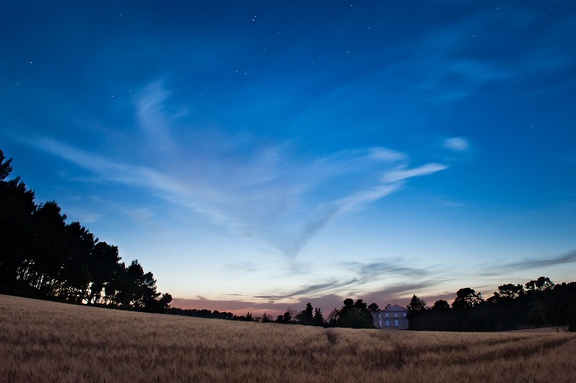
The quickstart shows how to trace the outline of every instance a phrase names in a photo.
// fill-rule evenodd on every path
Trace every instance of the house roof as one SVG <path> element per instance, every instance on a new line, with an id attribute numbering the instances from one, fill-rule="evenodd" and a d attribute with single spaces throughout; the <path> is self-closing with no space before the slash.
<path id="1" fill-rule="evenodd" d="M 408 311 L 407 308 L 396 305 L 391 305 L 382 310 L 382 311 L 391 312 L 404 312 Z"/>

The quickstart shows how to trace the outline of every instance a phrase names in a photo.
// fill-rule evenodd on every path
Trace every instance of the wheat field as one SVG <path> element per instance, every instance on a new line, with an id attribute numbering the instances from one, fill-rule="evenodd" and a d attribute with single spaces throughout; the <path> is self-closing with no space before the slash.
<path id="1" fill-rule="evenodd" d="M 380 330 L 327 329 L 311 327 L 239 322 L 128 312 L 64 304 L 0 295 L 0 383 L 41 382 L 342 382 L 576 382 L 576 335 L 568 333 L 451 333 L 429 332 L 388 332 Z"/>

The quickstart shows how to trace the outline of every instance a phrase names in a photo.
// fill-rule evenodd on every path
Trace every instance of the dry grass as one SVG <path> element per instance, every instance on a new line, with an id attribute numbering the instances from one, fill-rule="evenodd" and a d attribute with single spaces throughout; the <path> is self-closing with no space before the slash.
<path id="1" fill-rule="evenodd" d="M 0 295 L 0 383 L 41 382 L 336 382 L 576 382 L 576 336 L 568 333 L 447 333 L 425 332 L 387 332 L 380 330 L 325 329 L 309 327 L 224 321 L 126 312 L 53 303 Z"/>

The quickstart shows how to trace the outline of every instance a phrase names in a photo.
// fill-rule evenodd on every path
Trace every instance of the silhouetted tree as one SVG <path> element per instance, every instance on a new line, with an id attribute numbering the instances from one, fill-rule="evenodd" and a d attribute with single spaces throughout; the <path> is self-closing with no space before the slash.
<path id="1" fill-rule="evenodd" d="M 556 284 L 553 289 L 545 292 L 546 297 L 544 297 L 548 312 L 547 318 L 552 325 L 561 326 L 566 326 L 568 330 L 572 332 L 576 331 L 576 282 L 569 283 Z"/>
<path id="2" fill-rule="evenodd" d="M 4 152 L 0 149 L 0 181 L 4 181 L 11 173 L 13 169 L 11 165 L 12 159 L 7 159 L 5 156 Z"/>
<path id="3" fill-rule="evenodd" d="M 66 216 L 54 200 L 36 206 L 33 194 L 18 177 L 11 180 L 7 179 L 12 170 L 11 159 L 6 159 L 4 153 L 0 149 L 0 292 L 59 300 L 74 303 L 101 303 L 135 309 L 159 312 L 167 308 L 172 297 L 168 294 L 159 299 L 160 294 L 156 290 L 156 282 L 151 272 L 145 273 L 136 260 L 128 267 L 121 263 L 117 248 L 100 241 L 77 221 L 66 225 Z"/>
<path id="4" fill-rule="evenodd" d="M 426 302 L 422 299 L 415 295 L 413 295 L 409 304 L 407 307 L 409 312 L 416 313 L 420 312 L 426 309 Z"/>
<path id="5" fill-rule="evenodd" d="M 448 302 L 444 300 L 437 300 L 432 307 L 432 310 L 442 311 L 446 311 L 450 309 L 450 306 Z"/>
<path id="6" fill-rule="evenodd" d="M 572 330 L 576 330 L 576 282 L 564 283 L 556 285 L 547 277 L 540 277 L 525 283 L 526 291 L 521 284 L 506 284 L 500 285 L 490 298 L 484 301 L 479 293 L 470 288 L 459 289 L 451 310 L 446 301 L 440 300 L 436 302 L 431 310 L 420 311 L 420 321 L 415 323 L 415 330 L 485 331 L 509 329 L 528 326 L 542 326 L 565 327 Z"/>
<path id="7" fill-rule="evenodd" d="M 407 306 L 408 310 L 407 316 L 409 328 L 412 329 L 417 328 L 421 317 L 421 313 L 426 310 L 426 304 L 424 300 L 415 295 L 413 295 L 410 302 Z"/>
<path id="8" fill-rule="evenodd" d="M 312 322 L 313 316 L 314 310 L 313 312 L 313 307 L 309 301 L 306 305 L 305 309 L 296 315 L 296 321 L 304 325 L 310 325 Z"/>
<path id="9" fill-rule="evenodd" d="M 344 304 L 343 308 L 346 309 L 352 309 L 354 306 L 354 300 L 350 298 L 346 298 L 343 302 Z"/>
<path id="10" fill-rule="evenodd" d="M 450 319 L 451 312 L 449 303 L 444 300 L 437 300 L 434 304 L 431 309 L 420 310 L 417 315 L 417 320 L 409 322 L 410 329 L 421 330 L 426 330 L 447 331 L 452 329 Z"/>
<path id="11" fill-rule="evenodd" d="M 83 303 L 88 295 L 88 288 L 91 280 L 91 276 L 89 266 L 90 255 L 97 241 L 94 235 L 90 232 L 78 222 L 74 222 L 66 226 L 67 250 L 66 258 L 64 262 L 62 270 L 63 282 L 63 288 L 61 293 L 67 301 L 74 303 Z"/>
<path id="12" fill-rule="evenodd" d="M 362 299 L 358 299 L 354 304 L 354 307 L 359 310 L 363 310 L 367 309 L 367 305 Z"/>
<path id="13" fill-rule="evenodd" d="M 4 153 L 0 149 L 0 291 L 12 293 L 24 293 L 23 289 L 25 285 L 17 280 L 20 268 L 26 267 L 33 255 L 31 245 L 34 239 L 33 220 L 33 215 L 36 209 L 34 201 L 34 192 L 28 190 L 19 177 L 11 180 L 6 180 L 12 170 L 11 163 L 12 159 L 6 159 Z"/>
<path id="14" fill-rule="evenodd" d="M 89 304 L 94 304 L 99 303 L 106 288 L 113 281 L 114 272 L 120 260 L 117 247 L 110 245 L 105 242 L 99 242 L 93 247 L 89 262 L 89 268 L 91 276 L 90 294 L 87 299 Z"/>
<path id="15" fill-rule="evenodd" d="M 524 295 L 524 289 L 522 285 L 520 284 L 505 284 L 498 287 L 498 295 L 500 298 L 507 299 L 515 299 L 519 298 Z"/>
<path id="16" fill-rule="evenodd" d="M 328 317 L 328 321 L 327 323 L 329 327 L 335 327 L 337 326 L 340 319 L 340 310 L 339 310 L 336 308 L 334 308 L 330 313 Z"/>
<path id="17" fill-rule="evenodd" d="M 468 288 L 463 288 L 457 291 L 457 296 L 452 305 L 453 308 L 459 310 L 465 309 L 469 309 L 481 303 L 482 302 L 482 298 L 480 293 L 476 293 L 474 289 Z"/>
<path id="18" fill-rule="evenodd" d="M 28 251 L 25 251 L 25 256 L 21 261 L 17 273 L 17 278 L 21 286 L 25 285 L 26 289 L 34 290 L 37 297 L 46 297 L 58 294 L 62 279 L 61 271 L 66 255 L 64 251 L 65 242 L 65 215 L 61 215 L 59 206 L 54 202 L 48 202 L 37 207 L 32 215 L 31 229 L 33 236 L 27 245 Z"/>
<path id="19" fill-rule="evenodd" d="M 378 311 L 379 309 L 379 308 L 378 304 L 374 303 L 372 303 L 368 306 L 368 310 L 369 308 L 373 314 L 374 313 Z"/>
<path id="20" fill-rule="evenodd" d="M 343 301 L 344 305 L 338 313 L 338 319 L 335 325 L 340 327 L 361 328 L 373 328 L 373 321 L 372 312 L 367 307 L 366 303 L 364 303 L 362 299 L 358 299 L 355 303 L 352 299 L 348 298 Z"/>
<path id="21" fill-rule="evenodd" d="M 538 291 L 545 291 L 550 289 L 554 287 L 554 283 L 547 277 L 540 277 L 536 280 L 532 280 L 526 283 L 525 285 L 527 290 L 533 293 L 533 292 Z"/>
<path id="22" fill-rule="evenodd" d="M 251 322 L 255 320 L 252 314 L 253 313 L 248 312 L 247 314 L 243 316 L 239 316 L 235 315 L 233 316 L 232 320 L 242 321 L 246 321 Z"/>
<path id="23" fill-rule="evenodd" d="M 217 310 L 212 311 L 205 309 L 197 310 L 199 309 L 185 309 L 169 307 L 164 310 L 167 314 L 176 315 L 195 317 L 209 318 L 231 320 L 238 320 L 241 318 L 245 319 L 245 317 L 239 317 L 230 312 L 221 312 Z M 169 304 L 172 298 L 169 294 L 163 294 L 163 295 L 159 302 L 162 303 L 168 300 Z M 167 295 L 170 297 L 165 297 Z"/>
<path id="24" fill-rule="evenodd" d="M 320 308 L 315 308 L 314 311 L 314 316 L 313 316 L 311 324 L 314 326 L 324 326 L 325 324 L 325 322 Z"/>
<path id="25" fill-rule="evenodd" d="M 160 300 L 158 301 L 158 305 L 160 312 L 165 312 L 169 307 L 169 306 L 173 299 L 171 294 L 167 293 L 163 293 L 161 296 Z M 217 317 L 220 313 L 215 310 L 214 313 Z"/>
<path id="26" fill-rule="evenodd" d="M 264 313 L 260 319 L 260 322 L 263 323 L 267 323 L 272 322 L 272 318 L 265 312 Z"/>
<path id="27" fill-rule="evenodd" d="M 293 310 L 289 309 L 287 309 L 285 313 L 283 315 L 279 315 L 276 321 L 278 323 L 282 323 L 287 324 L 294 323 L 294 318 L 295 316 Z"/>

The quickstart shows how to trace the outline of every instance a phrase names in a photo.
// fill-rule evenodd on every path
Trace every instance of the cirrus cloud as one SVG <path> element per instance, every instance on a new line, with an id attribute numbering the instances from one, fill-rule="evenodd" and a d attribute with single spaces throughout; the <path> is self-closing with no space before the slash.
<path id="1" fill-rule="evenodd" d="M 443 144 L 445 148 L 447 148 L 457 152 L 463 152 L 468 150 L 469 148 L 469 144 L 468 140 L 465 139 L 460 137 L 453 137 L 445 139 Z"/>
<path id="2" fill-rule="evenodd" d="M 224 128 L 191 124 L 185 136 L 176 128 L 182 126 L 181 115 L 169 114 L 167 104 L 171 94 L 159 81 L 142 89 L 135 103 L 135 119 L 139 127 L 141 139 L 134 149 L 134 153 L 147 153 L 136 162 L 129 162 L 121 155 L 114 153 L 98 154 L 74 147 L 53 138 L 39 136 L 23 140 L 40 149 L 73 163 L 93 175 L 92 181 L 120 183 L 144 190 L 173 204 L 206 216 L 216 224 L 227 228 L 232 234 L 265 240 L 292 260 L 314 235 L 339 216 L 385 197 L 401 189 L 408 179 L 432 174 L 447 168 L 444 164 L 428 163 L 414 167 L 410 167 L 410 157 L 406 154 L 383 147 L 360 148 L 312 156 L 307 153 L 299 153 L 290 142 L 271 144 L 246 134 L 241 137 L 229 134 Z M 166 150 L 170 151 L 170 156 L 164 156 Z"/>

